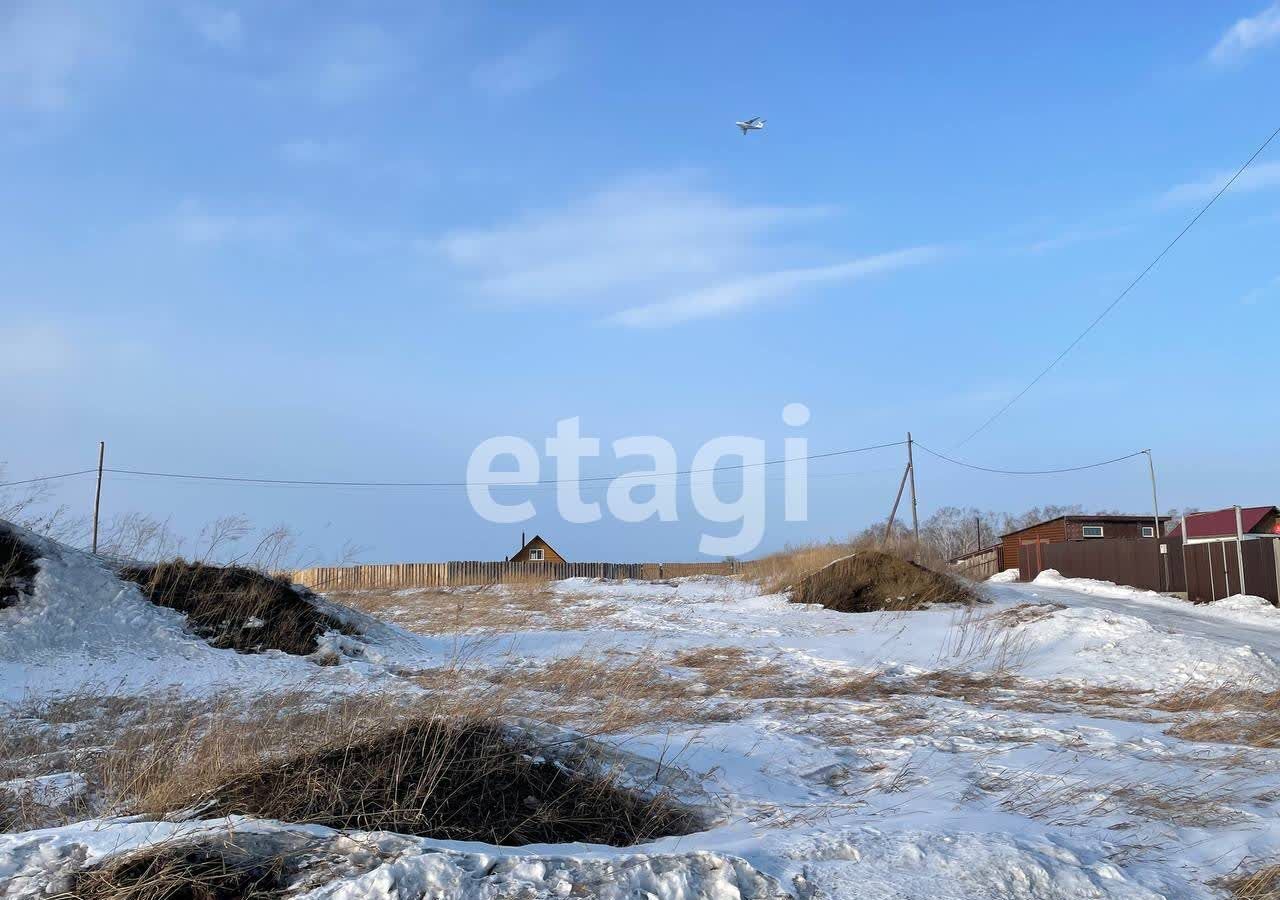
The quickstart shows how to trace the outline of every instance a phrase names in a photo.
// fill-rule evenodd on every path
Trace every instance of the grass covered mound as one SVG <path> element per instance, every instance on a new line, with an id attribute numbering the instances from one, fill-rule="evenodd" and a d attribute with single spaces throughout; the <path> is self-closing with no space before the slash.
<path id="1" fill-rule="evenodd" d="M 288 579 L 271 577 L 252 569 L 233 566 L 226 567 L 176 560 L 163 563 L 127 566 L 118 571 L 122 578 L 137 583 L 152 602 L 185 613 L 192 631 L 216 647 L 250 653 L 274 649 L 297 655 L 309 655 L 317 649 L 317 638 L 331 630 L 352 633 L 347 626 L 319 610 L 310 600 L 315 595 L 296 589 Z"/>
<path id="2" fill-rule="evenodd" d="M 607 776 L 591 776 L 570 771 L 569 762 L 546 760 L 535 745 L 511 736 L 494 724 L 428 719 L 389 729 L 375 727 L 319 749 L 260 763 L 192 797 L 166 797 L 167 810 L 192 809 L 203 818 L 239 814 L 346 829 L 383 830 L 442 839 L 478 841 L 501 845 L 576 841 L 625 846 L 664 836 L 686 834 L 702 827 L 694 813 L 662 796 L 650 797 L 622 788 Z"/>
<path id="3" fill-rule="evenodd" d="M 916 610 L 940 603 L 975 603 L 978 599 L 977 595 L 957 579 L 885 552 L 867 549 L 832 563 L 800 579 L 791 589 L 791 602 L 818 604 L 826 608 L 843 612 L 863 612 Z"/>
<path id="4" fill-rule="evenodd" d="M 76 873 L 71 891 L 57 896 L 71 900 L 271 900 L 282 896 L 287 888 L 283 860 L 257 858 L 230 844 L 173 843 L 155 846 L 120 856 Z"/>
<path id="5" fill-rule="evenodd" d="M 37 572 L 37 554 L 18 537 L 17 533 L 0 521 L 0 610 L 9 607 L 17 603 L 21 595 L 30 592 Z"/>

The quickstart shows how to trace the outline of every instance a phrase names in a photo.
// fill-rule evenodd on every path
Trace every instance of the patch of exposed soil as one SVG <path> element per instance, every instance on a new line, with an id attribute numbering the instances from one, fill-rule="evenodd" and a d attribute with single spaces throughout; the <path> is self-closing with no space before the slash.
<path id="1" fill-rule="evenodd" d="M 0 610 L 15 605 L 22 595 L 31 591 L 37 568 L 38 557 L 34 550 L 22 541 L 16 532 L 0 521 Z"/>

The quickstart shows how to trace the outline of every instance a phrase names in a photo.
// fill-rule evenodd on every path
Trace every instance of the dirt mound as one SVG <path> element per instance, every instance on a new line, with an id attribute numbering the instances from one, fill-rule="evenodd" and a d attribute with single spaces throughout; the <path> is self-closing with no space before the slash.
<path id="1" fill-rule="evenodd" d="M 668 835 L 687 834 L 702 827 L 696 814 L 662 796 L 649 797 L 624 789 L 607 776 L 579 774 L 592 768 L 586 758 L 549 760 L 534 743 L 515 737 L 493 724 L 431 719 L 393 728 L 375 730 L 311 752 L 277 760 L 238 775 L 196 797 L 178 798 L 174 809 L 193 809 L 202 817 L 241 814 L 342 829 L 385 830 L 442 839 L 479 841 L 502 845 L 577 841 L 625 846 Z"/>
<path id="2" fill-rule="evenodd" d="M 791 588 L 791 602 L 819 604 L 826 608 L 843 612 L 864 612 L 916 610 L 940 603 L 975 603 L 978 599 L 977 595 L 955 578 L 881 551 L 864 550 L 830 564 L 800 580 Z"/>
<path id="3" fill-rule="evenodd" d="M 122 578 L 137 583 L 152 602 L 182 612 L 187 616 L 190 629 L 216 647 L 250 653 L 274 649 L 297 655 L 308 655 L 316 651 L 318 638 L 332 629 L 350 635 L 352 630 L 336 619 L 322 612 L 312 601 L 315 595 L 294 586 L 287 579 L 270 577 L 252 569 L 232 566 L 226 567 L 177 560 L 158 564 L 126 566 L 118 571 Z"/>
<path id="4" fill-rule="evenodd" d="M 21 594 L 30 592 L 37 570 L 38 555 L 19 538 L 18 534 L 0 521 L 0 610 L 15 605 Z"/>
<path id="5" fill-rule="evenodd" d="M 284 862 L 280 859 L 258 859 L 229 844 L 177 843 L 155 846 L 121 856 L 75 874 L 72 891 L 58 896 L 71 900 L 268 900 L 282 896 L 287 888 Z"/>

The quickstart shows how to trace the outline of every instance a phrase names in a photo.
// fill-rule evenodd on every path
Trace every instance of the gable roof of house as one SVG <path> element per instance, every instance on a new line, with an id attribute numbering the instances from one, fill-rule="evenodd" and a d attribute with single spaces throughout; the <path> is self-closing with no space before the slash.
<path id="1" fill-rule="evenodd" d="M 540 537 L 541 536 L 536 534 L 523 545 L 519 549 L 515 555 L 517 556 L 536 544 L 540 544 L 560 556 L 559 552 L 554 549 L 549 543 Z"/>
<path id="2" fill-rule="evenodd" d="M 1152 521 L 1155 516 L 1148 514 L 1142 515 L 1120 514 L 1066 514 L 1019 528 L 1001 535 L 1001 539 L 1016 534 L 1054 522 L 1066 520 L 1089 523 L 1094 522 L 1131 522 L 1148 523 Z M 1158 518 L 1162 524 L 1171 520 L 1170 516 L 1162 515 Z"/>
<path id="3" fill-rule="evenodd" d="M 1189 514 L 1169 533 L 1168 537 L 1183 537 L 1188 528 L 1190 539 L 1209 537 L 1235 536 L 1236 532 L 1235 507 L 1208 512 Z M 1278 511 L 1276 506 L 1260 506 L 1241 508 L 1241 525 L 1243 532 L 1249 533 L 1268 516 Z"/>

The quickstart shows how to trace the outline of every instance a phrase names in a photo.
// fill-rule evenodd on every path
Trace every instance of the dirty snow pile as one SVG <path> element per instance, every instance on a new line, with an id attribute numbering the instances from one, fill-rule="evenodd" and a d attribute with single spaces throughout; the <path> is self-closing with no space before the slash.
<path id="1" fill-rule="evenodd" d="M 119 579 L 107 566 L 84 553 L 25 532 L 24 539 L 42 553 L 34 594 L 9 609 L 0 610 L 0 701 L 17 701 L 25 697 L 75 694 L 87 690 L 109 690 L 118 694 L 163 693 L 167 688 L 198 696 L 248 683 L 280 690 L 327 687 L 337 690 L 367 690 L 370 682 L 387 678 L 389 668 L 435 662 L 444 645 L 400 630 L 357 612 L 325 603 L 321 608 L 362 633 L 359 638 L 333 633 L 325 634 L 318 649 L 345 654 L 347 666 L 318 667 L 311 660 L 276 651 L 248 655 L 214 648 L 186 630 L 184 615 L 149 602 L 135 584 Z"/>
<path id="2" fill-rule="evenodd" d="M 183 630 L 182 616 L 153 606 L 86 555 L 48 545 L 32 595 L 0 614 L 0 699 L 14 703 L 109 683 L 120 693 L 213 696 L 229 690 L 265 696 L 302 687 L 323 695 L 414 688 L 410 677 L 453 659 L 464 641 L 470 661 L 498 672 L 536 671 L 571 656 L 592 655 L 608 665 L 649 654 L 699 698 L 699 715 L 637 725 L 607 742 L 623 772 L 660 759 L 674 763 L 678 798 L 707 812 L 706 830 L 629 847 L 576 844 L 505 847 L 238 817 L 190 822 L 90 819 L 48 829 L 0 835 L 0 882 L 12 897 L 35 898 L 58 892 L 74 869 L 176 836 L 225 834 L 325 860 L 330 874 L 303 897 L 372 900 L 592 897 L 613 900 L 744 900 L 748 898 L 1206 898 L 1222 896 L 1221 879 L 1280 860 L 1280 751 L 1179 737 L 1185 714 L 1165 712 L 1155 701 L 1164 695 L 1229 687 L 1280 691 L 1280 618 L 1247 599 L 1198 608 L 1168 597 L 1043 574 L 1034 584 L 988 581 L 984 606 L 897 613 L 846 614 L 795 604 L 736 578 L 697 578 L 648 583 L 576 579 L 549 586 L 546 601 L 558 614 L 511 625 L 420 634 L 332 605 L 361 635 L 325 637 L 341 661 L 332 667 L 280 653 L 245 654 L 212 649 Z M 54 800 L 84 787 L 77 772 L 53 771 L 16 787 Z M 732 653 L 734 664 L 718 672 L 692 660 Z M 404 611 L 431 598 L 410 591 L 394 599 Z M 481 592 L 459 592 L 468 605 L 485 602 Z"/>

